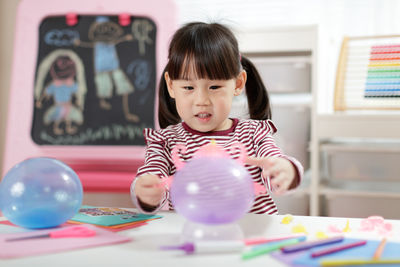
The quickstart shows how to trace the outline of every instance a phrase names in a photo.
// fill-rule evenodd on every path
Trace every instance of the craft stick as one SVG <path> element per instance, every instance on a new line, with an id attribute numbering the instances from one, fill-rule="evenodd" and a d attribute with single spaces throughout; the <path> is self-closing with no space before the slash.
<path id="1" fill-rule="evenodd" d="M 320 263 L 321 266 L 348 266 L 367 265 L 380 265 L 389 264 L 387 265 L 394 264 L 400 264 L 400 258 L 398 259 L 378 260 L 322 260 Z"/>
<path id="2" fill-rule="evenodd" d="M 367 242 L 366 240 L 363 240 L 359 241 L 342 245 L 340 245 L 316 251 L 311 254 L 311 257 L 315 258 L 318 257 L 334 253 L 348 249 L 355 247 L 361 246 L 366 244 Z"/>
<path id="3" fill-rule="evenodd" d="M 251 250 L 256 251 L 254 250 L 262 249 L 268 246 L 271 246 L 271 243 L 282 242 L 286 240 L 289 240 L 287 241 L 294 239 L 300 241 L 298 242 L 302 242 L 305 241 L 307 237 L 305 236 L 300 236 L 298 237 L 297 237 L 286 239 L 280 241 L 276 241 L 269 243 L 264 243 L 256 245 L 251 247 Z"/>
<path id="4" fill-rule="evenodd" d="M 279 241 L 278 242 L 268 245 L 262 246 L 264 247 L 256 250 L 247 251 L 242 254 L 242 259 L 245 260 L 250 259 L 254 257 L 269 253 L 273 251 L 279 250 L 281 247 L 298 243 L 299 242 L 301 242 L 297 239 L 291 239 L 287 240 Z"/>
<path id="5" fill-rule="evenodd" d="M 305 242 L 298 244 L 293 245 L 284 247 L 281 248 L 282 252 L 286 253 L 290 253 L 308 249 L 319 246 L 321 246 L 335 243 L 342 242 L 344 238 L 343 236 L 338 236 L 336 237 L 328 238 L 320 240 L 314 241 Z"/>
<path id="6" fill-rule="evenodd" d="M 281 235 L 274 236 L 266 238 L 255 238 L 245 239 L 244 241 L 245 245 L 255 245 L 268 243 L 288 239 L 296 238 L 300 237 L 304 237 L 306 235 L 303 233 L 298 233 L 300 234 Z"/>
<path id="7" fill-rule="evenodd" d="M 373 256 L 373 260 L 379 260 L 384 250 L 385 244 L 386 246 L 387 239 L 385 238 L 383 238 L 376 250 Z"/>

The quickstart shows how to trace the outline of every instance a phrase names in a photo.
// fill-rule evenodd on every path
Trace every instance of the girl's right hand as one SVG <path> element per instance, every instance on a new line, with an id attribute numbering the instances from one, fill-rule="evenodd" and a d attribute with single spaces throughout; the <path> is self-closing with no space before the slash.
<path id="1" fill-rule="evenodd" d="M 163 185 L 162 181 L 159 176 L 150 174 L 145 174 L 139 177 L 138 176 L 135 186 L 135 193 L 136 197 L 140 199 L 140 201 L 151 206 L 158 206 L 162 200 L 165 193 L 165 188 Z"/>

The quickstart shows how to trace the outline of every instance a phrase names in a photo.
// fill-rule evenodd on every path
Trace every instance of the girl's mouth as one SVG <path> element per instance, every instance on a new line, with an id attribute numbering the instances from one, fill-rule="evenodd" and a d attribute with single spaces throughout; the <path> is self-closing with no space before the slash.
<path id="1" fill-rule="evenodd" d="M 200 113 L 194 116 L 196 117 L 202 122 L 208 122 L 211 118 L 212 115 L 209 113 Z"/>

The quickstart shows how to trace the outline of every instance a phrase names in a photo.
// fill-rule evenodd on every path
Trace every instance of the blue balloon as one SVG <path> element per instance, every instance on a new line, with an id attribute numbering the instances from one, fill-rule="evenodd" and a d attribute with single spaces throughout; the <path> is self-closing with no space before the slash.
<path id="1" fill-rule="evenodd" d="M 30 158 L 16 165 L 11 169 L 7 173 L 0 183 L 0 209 L 5 217 L 11 222 L 19 226 L 27 228 L 46 228 L 55 227 L 65 222 L 77 213 L 82 203 L 82 198 L 83 192 L 82 185 L 78 176 L 70 167 L 58 160 L 49 158 Z"/>

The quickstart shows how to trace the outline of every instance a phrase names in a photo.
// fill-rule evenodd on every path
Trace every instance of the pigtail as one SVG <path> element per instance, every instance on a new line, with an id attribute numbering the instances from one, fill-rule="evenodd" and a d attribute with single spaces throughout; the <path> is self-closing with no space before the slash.
<path id="1" fill-rule="evenodd" d="M 251 119 L 262 120 L 271 119 L 271 110 L 269 98 L 266 88 L 256 68 L 252 62 L 248 59 L 242 55 L 241 61 L 243 68 L 247 72 L 246 93 L 248 102 L 249 114 Z"/>
<path id="2" fill-rule="evenodd" d="M 181 120 L 176 109 L 175 100 L 169 96 L 167 85 L 164 76 L 165 72 L 165 68 L 159 82 L 159 101 L 158 116 L 160 128 L 166 128 L 167 126 L 176 124 L 180 122 Z"/>

